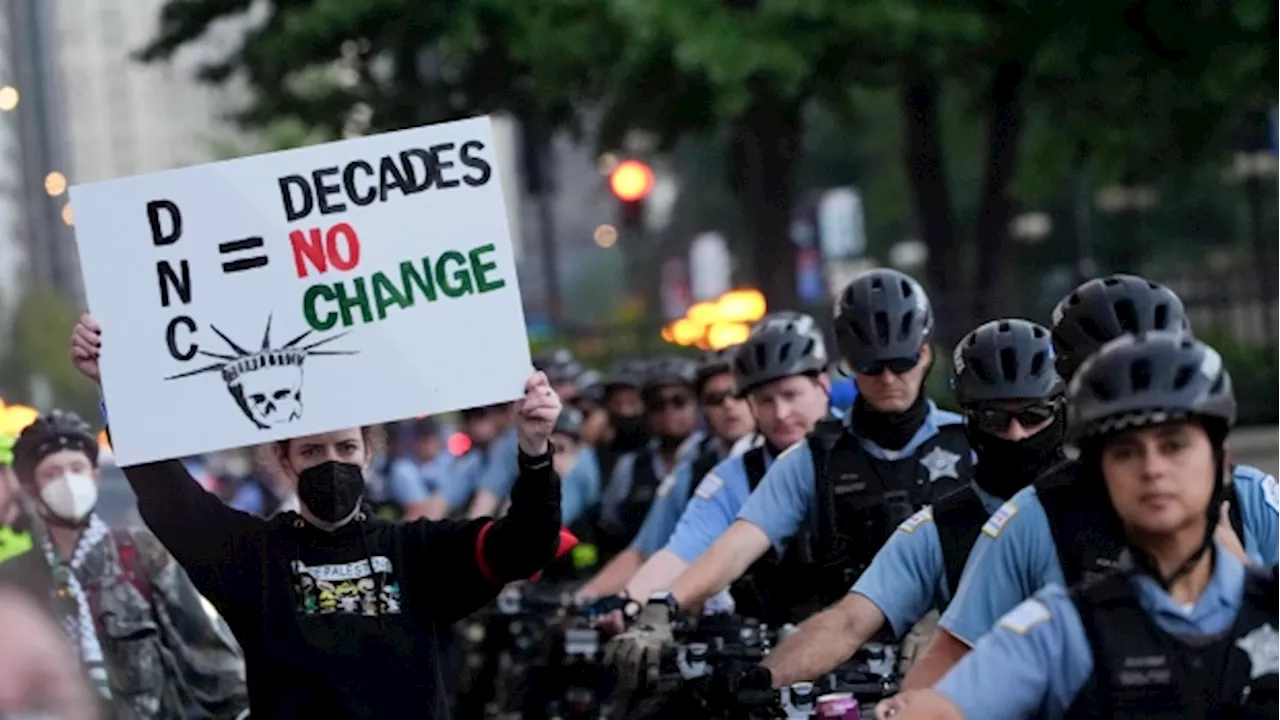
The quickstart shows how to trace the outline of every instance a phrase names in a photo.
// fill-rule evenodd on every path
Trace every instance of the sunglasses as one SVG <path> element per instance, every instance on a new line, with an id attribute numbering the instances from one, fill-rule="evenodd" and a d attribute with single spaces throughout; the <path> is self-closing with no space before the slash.
<path id="1" fill-rule="evenodd" d="M 875 376 L 887 371 L 895 375 L 903 375 L 914 369 L 920 361 L 920 353 L 916 352 L 913 356 L 880 360 L 871 360 L 858 363 L 847 364 L 852 370 L 859 374 Z"/>
<path id="2" fill-rule="evenodd" d="M 968 418 L 978 428 L 989 433 L 998 433 L 1006 431 L 1014 419 L 1023 427 L 1028 428 L 1038 426 L 1052 419 L 1059 408 L 1059 401 L 1043 401 L 1012 409 L 990 407 L 967 411 Z"/>
<path id="3" fill-rule="evenodd" d="M 658 396 L 649 401 L 648 408 L 651 412 L 660 413 L 669 409 L 674 410 L 680 410 L 684 409 L 692 404 L 692 398 L 684 394 Z"/>
<path id="4" fill-rule="evenodd" d="M 714 393 L 704 393 L 701 399 L 701 406 L 708 408 L 715 408 L 723 405 L 735 396 L 729 391 L 723 391 Z"/>

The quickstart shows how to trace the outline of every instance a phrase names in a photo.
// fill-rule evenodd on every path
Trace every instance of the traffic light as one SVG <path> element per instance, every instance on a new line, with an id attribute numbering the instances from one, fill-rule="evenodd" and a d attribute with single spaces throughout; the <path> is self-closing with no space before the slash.
<path id="1" fill-rule="evenodd" d="M 619 202 L 621 211 L 621 224 L 630 229 L 635 229 L 639 227 L 642 219 L 645 200 L 652 191 L 655 181 L 654 173 L 646 163 L 638 160 L 626 160 L 619 163 L 610 174 L 609 181 L 610 189 Z"/>

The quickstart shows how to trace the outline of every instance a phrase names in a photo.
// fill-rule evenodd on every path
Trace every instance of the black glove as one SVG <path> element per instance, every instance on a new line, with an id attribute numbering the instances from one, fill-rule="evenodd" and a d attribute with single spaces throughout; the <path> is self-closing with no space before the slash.
<path id="1" fill-rule="evenodd" d="M 740 660 L 732 660 L 718 666 L 712 675 L 710 685 L 710 700 L 716 708 L 727 711 L 734 711 L 740 703 L 740 694 L 744 692 L 757 691 L 764 693 L 772 689 L 773 680 L 771 670 L 758 664 L 745 662 Z"/>

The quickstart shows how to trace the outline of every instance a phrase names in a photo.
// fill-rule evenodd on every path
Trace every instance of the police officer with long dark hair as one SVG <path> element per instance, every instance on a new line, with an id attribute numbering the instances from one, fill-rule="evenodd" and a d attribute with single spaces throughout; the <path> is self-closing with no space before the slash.
<path id="1" fill-rule="evenodd" d="M 1187 718 L 1276 718 L 1278 625 L 1276 568 L 1252 569 L 1215 536 L 1226 494 L 1225 440 L 1237 414 L 1230 378 L 1217 351 L 1185 335 L 1151 333 L 1114 340 L 1084 365 L 1069 389 L 1069 434 L 1081 451 L 1079 471 L 1086 482 L 1100 485 L 1122 523 L 1126 547 L 1115 570 L 1069 590 L 1051 584 L 1007 614 L 935 688 L 910 698 L 896 717 L 912 720 L 927 718 Z"/>

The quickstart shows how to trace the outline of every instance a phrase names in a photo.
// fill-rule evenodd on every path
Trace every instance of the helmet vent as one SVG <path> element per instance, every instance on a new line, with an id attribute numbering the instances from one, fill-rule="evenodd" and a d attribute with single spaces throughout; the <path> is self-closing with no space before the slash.
<path id="1" fill-rule="evenodd" d="M 1152 367 L 1150 361 L 1144 358 L 1136 360 L 1130 364 L 1130 386 L 1134 392 L 1142 392 L 1148 390 L 1151 384 Z"/>
<path id="2" fill-rule="evenodd" d="M 1134 333 L 1138 332 L 1142 329 L 1139 323 L 1138 314 L 1132 300 L 1126 298 L 1115 301 L 1113 305 L 1113 309 L 1120 326 L 1128 333 Z"/>
<path id="3" fill-rule="evenodd" d="M 1005 381 L 1011 383 L 1017 381 L 1018 369 L 1018 365 L 1015 351 L 1011 348 L 1000 348 L 999 355 L 1000 369 Z"/>
<path id="4" fill-rule="evenodd" d="M 766 352 L 766 348 L 761 342 L 754 345 L 755 365 L 757 368 L 766 366 L 767 361 Z"/>
<path id="5" fill-rule="evenodd" d="M 890 336 L 888 313 L 881 311 L 877 311 L 874 316 L 875 332 L 880 344 L 888 344 Z"/>
<path id="6" fill-rule="evenodd" d="M 1197 367 L 1189 364 L 1185 364 L 1180 366 L 1175 376 L 1173 383 L 1174 390 L 1183 390 L 1192 380 L 1197 370 Z"/>
<path id="7" fill-rule="evenodd" d="M 778 360 L 784 362 L 789 357 L 793 344 L 793 343 L 789 341 L 782 344 L 777 352 Z"/>
<path id="8" fill-rule="evenodd" d="M 1039 351 L 1034 354 L 1031 360 L 1029 374 L 1032 377 L 1038 377 L 1043 373 L 1048 360 L 1047 352 Z"/>
<path id="9" fill-rule="evenodd" d="M 1087 317 L 1079 319 L 1078 324 L 1081 329 L 1093 340 L 1100 344 L 1104 343 L 1113 338 L 1111 334 L 1104 331 L 1096 322 L 1093 318 Z"/>
<path id="10" fill-rule="evenodd" d="M 1166 329 L 1170 323 L 1170 315 L 1168 305 L 1164 303 L 1160 303 L 1155 306 L 1153 324 L 1154 329 Z"/>
<path id="11" fill-rule="evenodd" d="M 898 336 L 898 342 L 905 341 L 909 336 L 911 326 L 915 315 L 914 311 L 909 311 L 904 313 L 901 320 Z"/>

